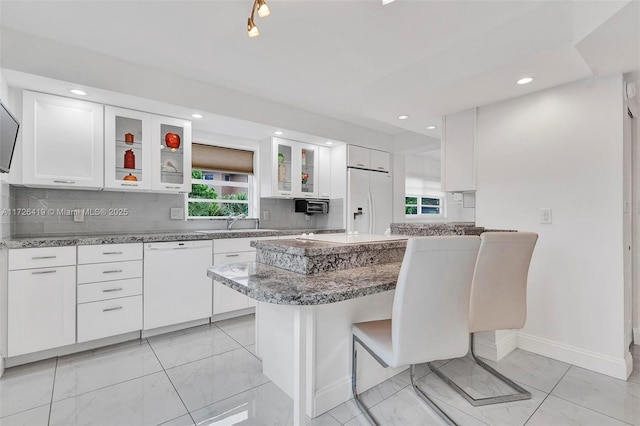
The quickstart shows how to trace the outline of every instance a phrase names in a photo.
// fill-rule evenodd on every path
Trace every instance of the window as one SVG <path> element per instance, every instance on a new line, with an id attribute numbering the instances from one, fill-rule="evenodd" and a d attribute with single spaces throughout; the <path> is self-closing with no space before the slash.
<path id="1" fill-rule="evenodd" d="M 443 197 L 423 196 L 405 196 L 405 214 L 410 216 L 425 215 L 442 215 Z"/>
<path id="2" fill-rule="evenodd" d="M 192 174 L 192 189 L 188 196 L 188 218 L 196 218 L 222 216 L 233 216 L 241 214 L 249 215 L 249 192 L 252 180 L 252 176 L 244 174 L 198 170 L 193 169 Z"/>

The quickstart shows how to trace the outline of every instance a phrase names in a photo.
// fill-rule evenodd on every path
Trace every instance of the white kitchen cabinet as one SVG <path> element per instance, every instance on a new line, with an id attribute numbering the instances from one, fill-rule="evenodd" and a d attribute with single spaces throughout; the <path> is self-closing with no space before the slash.
<path id="1" fill-rule="evenodd" d="M 188 193 L 191 189 L 191 149 L 192 137 L 191 122 L 180 119 L 158 116 L 153 116 L 152 139 L 152 190 L 156 192 Z"/>
<path id="2" fill-rule="evenodd" d="M 207 275 L 207 270 L 212 264 L 212 243 L 209 239 L 199 241 L 189 241 L 150 243 L 144 243 L 144 330 L 148 330 L 211 317 L 212 311 L 212 280 Z"/>
<path id="3" fill-rule="evenodd" d="M 103 167 L 103 106 L 94 103 L 29 91 L 23 91 L 22 156 L 22 176 L 21 183 L 27 186 L 48 187 L 65 187 L 79 189 L 102 189 L 104 184 Z"/>
<path id="4" fill-rule="evenodd" d="M 152 190 L 152 184 L 152 119 L 152 115 L 147 113 L 108 106 L 105 106 L 105 143 L 104 147 L 105 157 L 104 161 L 105 179 L 104 185 L 105 189 L 129 191 Z"/>
<path id="5" fill-rule="evenodd" d="M 143 289 L 142 281 L 143 271 L 143 256 L 142 243 L 87 245 L 78 246 L 77 285 L 77 342 L 84 342 L 140 330 L 142 329 Z"/>
<path id="6" fill-rule="evenodd" d="M 7 331 L 8 335 L 7 356 L 16 356 L 72 344 L 76 342 L 76 289 L 75 247 L 56 247 L 52 248 L 17 249 L 9 251 Z"/>
<path id="7" fill-rule="evenodd" d="M 476 169 L 475 164 L 475 140 L 476 118 L 476 109 L 475 108 L 458 113 L 443 117 L 443 126 L 441 147 L 442 165 L 442 190 L 454 192 L 475 191 L 476 187 L 475 176 Z"/>
<path id="8" fill-rule="evenodd" d="M 370 169 L 376 171 L 390 172 L 391 158 L 391 154 L 387 152 L 375 150 L 370 150 Z"/>
<path id="9" fill-rule="evenodd" d="M 318 154 L 319 158 L 318 191 L 318 198 L 329 199 L 331 196 L 331 148 L 320 146 Z"/>
<path id="10" fill-rule="evenodd" d="M 300 198 L 318 198 L 319 159 L 318 146 L 274 137 L 270 139 L 263 141 L 261 157 L 261 197 Z"/>
<path id="11" fill-rule="evenodd" d="M 371 165 L 371 151 L 370 149 L 354 145 L 348 145 L 347 152 L 347 166 L 350 167 L 366 169 L 370 169 Z"/>

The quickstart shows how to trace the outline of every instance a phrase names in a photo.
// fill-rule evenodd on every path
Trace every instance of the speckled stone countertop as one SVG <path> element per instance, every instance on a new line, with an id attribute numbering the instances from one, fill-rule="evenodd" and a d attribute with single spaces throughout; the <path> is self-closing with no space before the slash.
<path id="1" fill-rule="evenodd" d="M 406 248 L 407 239 L 385 241 L 365 242 L 357 244 L 345 244 L 333 242 L 295 239 L 285 239 L 283 240 L 272 240 L 262 241 L 258 240 L 251 242 L 251 246 L 261 249 L 267 249 L 272 251 L 301 256 L 314 256 L 343 253 L 352 253 L 371 250 L 372 246 L 380 250 L 396 248 Z"/>
<path id="2" fill-rule="evenodd" d="M 41 247 L 58 247 L 63 246 L 86 245 L 146 242 L 159 242 L 205 240 L 236 238 L 244 238 L 278 236 L 299 235 L 303 233 L 313 232 L 317 234 L 330 233 L 345 233 L 344 229 L 265 230 L 255 229 L 239 230 L 228 231 L 224 230 L 207 233 L 192 231 L 181 231 L 157 233 L 121 234 L 112 233 L 103 235 L 74 235 L 50 237 L 38 237 L 7 239 L 0 242 L 0 246 L 11 249 Z"/>
<path id="3" fill-rule="evenodd" d="M 390 227 L 392 235 L 423 236 L 454 235 L 479 235 L 486 230 L 485 228 L 476 226 L 472 223 L 392 223 Z"/>
<path id="4" fill-rule="evenodd" d="M 333 303 L 391 290 L 395 288 L 402 262 L 389 263 L 358 268 L 327 272 L 311 275 L 303 275 L 256 262 L 248 262 L 208 267 L 208 276 L 237 291 L 259 301 L 284 305 L 315 305 Z"/>

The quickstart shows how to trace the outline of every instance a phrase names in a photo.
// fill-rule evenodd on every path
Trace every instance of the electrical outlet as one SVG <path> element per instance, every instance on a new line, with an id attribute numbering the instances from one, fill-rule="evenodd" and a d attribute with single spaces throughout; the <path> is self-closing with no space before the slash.
<path id="1" fill-rule="evenodd" d="M 308 214 L 305 214 L 305 221 L 307 221 L 311 220 L 312 216 Z"/>
<path id="2" fill-rule="evenodd" d="M 270 212 L 266 210 L 264 211 L 263 212 L 263 220 L 267 221 L 270 220 Z"/>
<path id="3" fill-rule="evenodd" d="M 551 224 L 552 222 L 552 209 L 550 208 L 544 208 L 540 209 L 540 223 L 543 224 Z"/>
<path id="4" fill-rule="evenodd" d="M 171 220 L 183 220 L 184 218 L 184 208 L 171 208 L 170 211 L 170 216 Z"/>
<path id="5" fill-rule="evenodd" d="M 73 221 L 76 222 L 84 222 L 84 209 L 75 209 L 73 212 Z"/>

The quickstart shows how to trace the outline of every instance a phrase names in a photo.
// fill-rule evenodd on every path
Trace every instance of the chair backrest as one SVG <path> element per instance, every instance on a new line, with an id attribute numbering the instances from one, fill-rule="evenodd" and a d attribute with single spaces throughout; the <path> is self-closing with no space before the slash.
<path id="1" fill-rule="evenodd" d="M 526 299 L 528 271 L 533 251 L 538 237 L 537 233 L 523 232 L 487 232 L 480 235 L 481 243 L 472 283 L 469 321 L 471 332 L 507 329 L 518 329 L 523 327 L 526 319 Z"/>
<path id="2" fill-rule="evenodd" d="M 404 365 L 463 356 L 468 352 L 469 333 L 468 322 L 470 287 L 480 242 L 479 236 L 432 236 L 432 237 L 409 238 L 395 291 L 392 314 L 392 342 L 395 365 Z"/>

